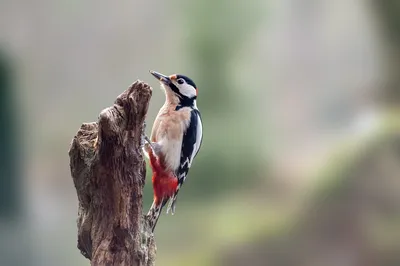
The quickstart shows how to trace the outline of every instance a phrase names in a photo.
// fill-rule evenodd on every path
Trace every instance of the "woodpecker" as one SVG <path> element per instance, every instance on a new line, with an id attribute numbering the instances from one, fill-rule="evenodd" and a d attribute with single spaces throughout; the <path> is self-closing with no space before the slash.
<path id="1" fill-rule="evenodd" d="M 175 213 L 175 209 L 178 192 L 184 183 L 194 159 L 199 151 L 202 141 L 202 125 L 201 116 L 196 103 L 198 90 L 193 80 L 183 75 L 178 74 L 167 76 L 154 71 L 149 72 L 160 81 L 161 87 L 165 93 L 166 99 L 164 104 L 159 111 L 152 128 L 150 140 L 146 135 L 145 139 L 147 143 L 144 147 L 145 154 L 150 159 L 150 163 L 153 173 L 152 180 L 154 195 L 153 203 L 148 213 L 150 224 L 153 232 L 163 207 L 169 202 L 167 212 Z"/>

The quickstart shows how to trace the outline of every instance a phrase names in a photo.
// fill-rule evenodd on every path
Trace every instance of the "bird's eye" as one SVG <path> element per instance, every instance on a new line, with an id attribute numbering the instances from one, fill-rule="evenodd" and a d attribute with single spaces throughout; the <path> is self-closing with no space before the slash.
<path id="1" fill-rule="evenodd" d="M 178 84 L 183 84 L 185 81 L 181 78 L 177 80 Z"/>

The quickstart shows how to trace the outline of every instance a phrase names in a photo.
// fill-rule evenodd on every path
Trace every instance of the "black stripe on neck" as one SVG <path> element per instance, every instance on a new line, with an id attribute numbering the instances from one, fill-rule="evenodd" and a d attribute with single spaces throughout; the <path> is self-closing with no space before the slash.
<path id="1" fill-rule="evenodd" d="M 192 98 L 184 97 L 186 98 L 180 98 L 180 102 L 176 107 L 175 109 L 176 111 L 184 107 L 189 107 L 193 108 L 194 106 L 194 101 L 196 100 L 196 96 Z"/>

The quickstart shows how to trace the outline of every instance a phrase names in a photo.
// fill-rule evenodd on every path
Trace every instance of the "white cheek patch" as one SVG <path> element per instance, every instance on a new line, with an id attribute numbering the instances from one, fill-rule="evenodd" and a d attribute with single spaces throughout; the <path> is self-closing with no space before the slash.
<path id="1" fill-rule="evenodd" d="M 195 87 L 194 89 L 191 85 L 184 83 L 186 84 L 178 85 L 178 86 L 180 93 L 189 98 L 194 98 L 192 97 L 196 96 L 196 92 Z"/>

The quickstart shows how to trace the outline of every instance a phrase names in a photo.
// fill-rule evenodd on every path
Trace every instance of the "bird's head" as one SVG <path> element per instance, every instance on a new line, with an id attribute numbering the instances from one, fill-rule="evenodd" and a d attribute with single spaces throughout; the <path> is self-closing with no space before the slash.
<path id="1" fill-rule="evenodd" d="M 168 76 L 162 74 L 154 71 L 150 71 L 151 74 L 160 81 L 161 84 L 165 91 L 167 99 L 168 100 L 174 103 L 185 106 L 192 106 L 196 104 L 197 94 L 198 91 L 196 86 L 192 79 L 191 79 L 186 76 L 180 74 L 176 74 Z"/>

